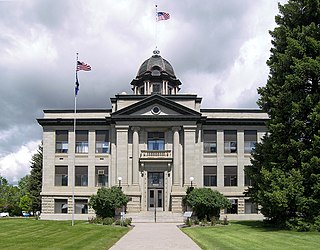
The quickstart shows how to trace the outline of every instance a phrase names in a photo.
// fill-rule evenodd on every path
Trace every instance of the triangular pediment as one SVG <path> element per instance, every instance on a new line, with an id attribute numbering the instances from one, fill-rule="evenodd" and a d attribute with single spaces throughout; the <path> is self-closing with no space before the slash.
<path id="1" fill-rule="evenodd" d="M 165 119 L 170 117 L 174 117 L 175 119 L 184 118 L 191 118 L 195 119 L 195 118 L 199 119 L 201 117 L 201 113 L 187 107 L 160 95 L 155 94 L 142 100 L 124 108 L 111 114 L 112 119 L 123 118 L 146 119 L 150 118 Z"/>

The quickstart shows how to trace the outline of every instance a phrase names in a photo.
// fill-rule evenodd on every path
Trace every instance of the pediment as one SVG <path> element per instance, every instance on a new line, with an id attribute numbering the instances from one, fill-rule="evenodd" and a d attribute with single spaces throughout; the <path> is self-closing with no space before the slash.
<path id="1" fill-rule="evenodd" d="M 186 117 L 193 118 L 201 118 L 201 113 L 182 105 L 167 98 L 159 95 L 153 95 L 138 102 L 126 107 L 111 114 L 112 119 L 127 117 L 126 118 L 130 119 L 130 117 L 135 119 L 139 118 L 143 119 L 144 118 L 157 118 L 159 119 L 164 118 L 175 117 L 175 119 L 181 117 L 188 118 Z"/>

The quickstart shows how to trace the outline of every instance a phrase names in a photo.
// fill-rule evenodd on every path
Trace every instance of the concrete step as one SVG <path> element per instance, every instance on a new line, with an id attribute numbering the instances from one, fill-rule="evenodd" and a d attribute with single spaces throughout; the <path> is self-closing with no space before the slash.
<path id="1" fill-rule="evenodd" d="M 156 222 L 163 223 L 183 223 L 184 221 L 184 217 L 182 213 L 176 213 L 160 211 L 156 211 Z M 124 216 L 127 218 L 132 218 L 132 223 L 154 223 L 155 221 L 155 212 L 153 211 L 142 211 L 144 212 L 134 213 L 128 213 Z"/>

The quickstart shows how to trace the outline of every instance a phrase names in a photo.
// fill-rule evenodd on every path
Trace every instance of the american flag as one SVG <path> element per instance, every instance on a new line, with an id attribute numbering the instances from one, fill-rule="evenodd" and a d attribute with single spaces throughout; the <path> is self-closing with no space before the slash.
<path id="1" fill-rule="evenodd" d="M 75 70 L 79 71 L 82 70 L 87 71 L 91 71 L 91 66 L 83 62 L 77 61 L 77 69 Z"/>
<path id="2" fill-rule="evenodd" d="M 163 20 L 167 20 L 170 19 L 170 14 L 166 12 L 157 12 L 157 20 L 159 21 Z"/>

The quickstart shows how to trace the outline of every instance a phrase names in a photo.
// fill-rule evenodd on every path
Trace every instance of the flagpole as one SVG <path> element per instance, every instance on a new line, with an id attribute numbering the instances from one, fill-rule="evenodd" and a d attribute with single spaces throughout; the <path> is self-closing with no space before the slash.
<path id="1" fill-rule="evenodd" d="M 155 27 L 155 50 L 157 50 L 157 32 L 158 26 L 157 28 L 158 24 L 157 26 L 158 20 L 158 16 L 157 5 L 155 5 L 156 14 Z"/>
<path id="2" fill-rule="evenodd" d="M 74 226 L 74 219 L 75 201 L 74 197 L 75 179 L 75 162 L 76 144 L 76 119 L 77 101 L 77 92 L 76 88 L 78 88 L 78 86 L 76 86 L 75 90 L 74 107 L 74 126 L 73 130 L 74 134 L 74 153 L 73 157 L 72 176 L 72 207 L 73 205 L 72 212 L 72 226 Z M 76 68 L 75 72 L 76 80 L 76 85 L 78 82 L 77 70 L 78 58 L 78 53 L 76 53 Z"/>

